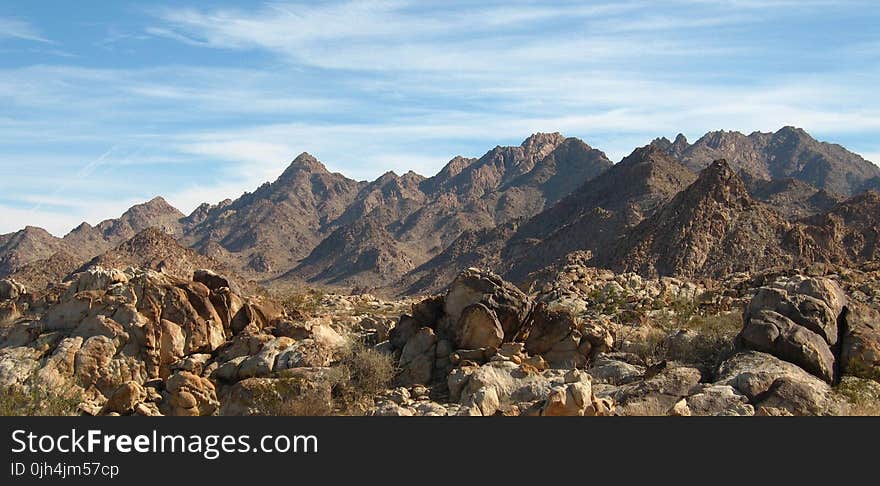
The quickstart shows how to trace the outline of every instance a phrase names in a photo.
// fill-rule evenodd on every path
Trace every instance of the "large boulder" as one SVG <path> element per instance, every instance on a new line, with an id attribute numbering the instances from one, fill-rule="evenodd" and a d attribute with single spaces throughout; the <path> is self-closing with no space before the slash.
<path id="1" fill-rule="evenodd" d="M 432 377 L 436 354 L 437 337 L 431 328 L 423 327 L 416 332 L 406 343 L 402 350 L 399 362 L 400 372 L 398 376 L 398 382 L 404 386 L 429 383 Z"/>
<path id="2" fill-rule="evenodd" d="M 698 391 L 701 378 L 701 372 L 695 368 L 679 366 L 672 366 L 664 369 L 655 375 L 647 379 L 633 382 L 612 390 L 610 394 L 614 401 L 616 413 L 620 415 L 669 415 L 674 405 L 682 399 Z"/>
<path id="3" fill-rule="evenodd" d="M 88 291 L 99 290 L 104 290 L 112 285 L 120 283 L 127 283 L 129 279 L 127 275 L 122 271 L 117 269 L 107 269 L 97 266 L 88 269 L 78 274 L 73 281 L 67 292 L 71 294 Z"/>
<path id="4" fill-rule="evenodd" d="M 748 398 L 730 385 L 713 385 L 706 386 L 697 392 L 689 396 L 685 400 L 689 414 L 695 416 L 751 416 L 755 414 L 754 407 L 750 404 Z"/>
<path id="5" fill-rule="evenodd" d="M 740 341 L 746 348 L 769 353 L 800 366 L 809 372 L 829 382 L 833 381 L 834 375 L 834 364 L 835 358 L 827 343 L 822 337 L 810 330 L 795 323 L 786 317 L 773 311 L 761 310 L 749 318 L 739 336 Z"/>
<path id="6" fill-rule="evenodd" d="M 846 330 L 841 344 L 840 361 L 841 369 L 843 373 L 880 382 L 880 312 L 860 303 L 853 303 L 848 306 L 846 317 Z"/>
<path id="7" fill-rule="evenodd" d="M 833 413 L 836 405 L 830 385 L 796 365 L 766 353 L 753 351 L 744 351 L 736 354 L 721 364 L 718 370 L 715 385 L 729 385 L 745 396 L 754 407 L 757 414 L 765 415 L 782 413 L 793 415 L 823 415 Z"/>
<path id="8" fill-rule="evenodd" d="M 443 309 L 448 325 L 454 326 L 458 323 L 465 309 L 475 304 L 480 303 L 495 313 L 504 334 L 504 340 L 511 342 L 520 330 L 531 307 L 532 303 L 529 297 L 515 286 L 505 281 L 493 273 L 480 271 L 472 268 L 461 272 L 451 284 L 443 302 Z"/>
<path id="9" fill-rule="evenodd" d="M 795 323 L 819 335 L 824 341 L 830 345 L 836 344 L 838 338 L 837 319 L 841 309 L 836 309 L 837 313 L 823 301 L 811 296 L 802 294 L 793 294 L 783 289 L 772 287 L 766 287 L 758 290 L 745 312 L 744 321 L 757 316 L 762 311 L 773 311 L 786 317 Z"/>
<path id="10" fill-rule="evenodd" d="M 462 311 L 458 326 L 459 334 L 457 341 L 458 347 L 464 349 L 497 348 L 502 344 L 504 337 L 504 331 L 494 311 L 479 302 L 467 307 Z"/>
<path id="11" fill-rule="evenodd" d="M 596 352 L 604 348 L 605 337 L 596 329 L 586 337 L 583 332 L 584 325 L 566 307 L 550 307 L 543 303 L 538 303 L 529 317 L 528 328 L 528 336 L 525 342 L 525 348 L 528 353 L 534 355 L 541 355 L 551 367 L 565 369 L 584 367 L 594 348 L 592 341 L 596 341 Z"/>
<path id="12" fill-rule="evenodd" d="M 166 394 L 161 405 L 162 410 L 165 415 L 176 416 L 201 416 L 214 414 L 220 404 L 217 398 L 215 387 L 210 380 L 186 371 L 181 371 L 168 378 L 165 383 Z"/>

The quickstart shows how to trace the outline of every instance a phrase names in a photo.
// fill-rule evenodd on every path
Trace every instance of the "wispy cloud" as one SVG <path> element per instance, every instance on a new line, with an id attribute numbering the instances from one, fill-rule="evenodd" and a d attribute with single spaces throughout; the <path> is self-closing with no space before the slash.
<path id="1" fill-rule="evenodd" d="M 4 18 L 0 17 L 0 39 L 6 38 L 46 43 L 51 43 L 51 41 L 45 37 L 33 26 L 29 23 L 23 20 L 12 18 Z"/>

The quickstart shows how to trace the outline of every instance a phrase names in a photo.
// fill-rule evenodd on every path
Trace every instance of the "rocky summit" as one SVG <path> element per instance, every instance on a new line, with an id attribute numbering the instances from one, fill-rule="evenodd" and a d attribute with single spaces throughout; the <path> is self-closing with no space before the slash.
<path id="1" fill-rule="evenodd" d="M 480 157 L 453 157 L 435 176 L 388 172 L 373 181 L 356 181 L 333 172 L 309 153 L 299 154 L 277 179 L 237 198 L 200 206 L 187 217 L 159 196 L 95 226 L 84 223 L 61 238 L 33 226 L 0 237 L 0 413 L 84 415 L 370 415 L 374 416 L 857 415 L 880 413 L 880 196 L 877 191 L 880 169 L 842 147 L 813 140 L 805 131 L 788 126 L 774 133 L 711 132 L 692 144 L 685 137 L 659 138 L 616 163 L 584 141 L 554 133 L 535 133 L 516 146 L 497 146 Z"/>

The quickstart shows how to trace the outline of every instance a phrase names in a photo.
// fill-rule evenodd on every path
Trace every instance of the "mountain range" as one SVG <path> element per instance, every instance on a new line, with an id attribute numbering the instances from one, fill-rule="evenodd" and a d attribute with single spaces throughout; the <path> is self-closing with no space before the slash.
<path id="1" fill-rule="evenodd" d="M 880 168 L 840 146 L 817 141 L 800 128 L 785 127 L 773 133 L 710 132 L 692 144 L 683 136 L 657 139 L 616 163 L 584 141 L 555 133 L 531 135 L 519 146 L 493 148 L 480 158 L 453 157 L 434 177 L 388 172 L 371 182 L 354 180 L 330 171 L 309 153 L 300 154 L 278 178 L 234 200 L 202 205 L 186 216 L 159 197 L 94 226 L 83 223 L 60 239 L 35 226 L 0 236 L 0 277 L 10 276 L 33 287 L 47 286 L 88 265 L 103 262 L 136 264 L 183 274 L 199 267 L 215 268 L 267 285 L 292 283 L 408 294 L 435 291 L 464 267 L 489 267 L 516 282 L 527 285 L 535 273 L 563 262 L 573 251 L 585 255 L 594 266 L 645 274 L 708 277 L 781 265 L 854 264 L 878 258 Z"/>

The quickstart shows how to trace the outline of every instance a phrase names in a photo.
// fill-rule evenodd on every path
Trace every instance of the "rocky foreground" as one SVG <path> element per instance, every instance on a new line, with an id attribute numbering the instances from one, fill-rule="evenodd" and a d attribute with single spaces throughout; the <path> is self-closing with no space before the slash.
<path id="1" fill-rule="evenodd" d="M 880 269 L 876 265 L 853 269 L 825 267 L 786 273 L 734 274 L 721 281 L 691 282 L 670 278 L 649 279 L 587 267 L 573 259 L 543 287 L 527 293 L 488 271 L 466 269 L 439 295 L 388 302 L 369 295 L 337 295 L 306 292 L 282 296 L 245 295 L 233 281 L 209 270 L 196 270 L 190 280 L 150 270 L 93 267 L 48 290 L 33 293 L 13 280 L 0 280 L 0 412 L 11 414 L 165 415 L 325 415 L 329 414 L 406 415 L 576 415 L 810 415 L 877 414 L 880 408 Z"/>

